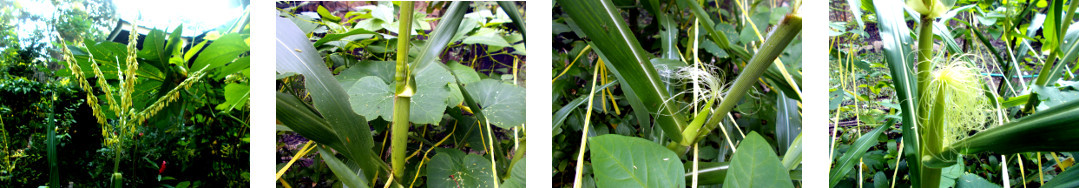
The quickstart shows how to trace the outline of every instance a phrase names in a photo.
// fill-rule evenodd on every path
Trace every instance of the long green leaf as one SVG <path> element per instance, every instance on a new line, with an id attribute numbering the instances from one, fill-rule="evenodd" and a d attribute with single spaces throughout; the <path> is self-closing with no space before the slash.
<path id="1" fill-rule="evenodd" d="M 678 108 L 664 101 L 670 98 L 665 89 L 666 84 L 661 81 L 657 72 L 650 61 L 652 54 L 643 50 L 636 38 L 628 28 L 618 9 L 608 0 L 589 1 L 569 0 L 558 0 L 562 8 L 593 43 L 594 49 L 605 57 L 606 65 L 609 69 L 618 79 L 623 89 L 633 93 L 636 97 L 628 97 L 631 103 L 639 103 L 644 105 L 631 106 L 637 111 L 643 111 L 655 113 L 656 122 L 673 141 L 679 142 L 684 138 L 679 134 L 686 126 L 686 119 L 683 114 L 677 112 Z"/>
<path id="2" fill-rule="evenodd" d="M 923 163 L 929 163 L 933 166 L 945 166 L 956 163 L 955 154 L 973 154 L 985 152 L 991 152 L 1003 154 L 1038 151 L 1075 151 L 1079 143 L 1079 126 L 1075 126 L 1079 119 L 1079 100 L 1069 102 L 999 126 L 991 128 L 964 139 L 958 141 L 942 149 L 942 153 L 932 158 L 923 158 Z"/>
<path id="3" fill-rule="evenodd" d="M 318 150 L 321 157 L 333 173 L 334 173 L 338 180 L 341 180 L 344 185 L 351 188 L 367 188 L 368 186 L 364 177 L 350 169 L 347 165 L 338 159 L 330 152 L 325 149 L 320 147 Z"/>
<path id="4" fill-rule="evenodd" d="M 308 139 L 312 140 L 321 144 L 337 148 L 341 143 L 337 134 L 324 119 L 320 117 L 308 106 L 294 96 L 277 91 L 276 96 L 276 118 L 291 130 L 296 132 Z"/>
<path id="5" fill-rule="evenodd" d="M 913 41 L 910 36 L 910 31 L 906 24 L 903 9 L 893 8 L 906 6 L 901 2 L 889 0 L 873 0 L 878 21 L 879 33 L 882 39 L 885 59 L 891 72 L 892 80 L 901 109 L 902 121 L 903 142 L 911 146 L 919 146 L 918 135 L 914 128 L 918 123 L 915 102 L 918 101 L 916 80 L 912 71 L 913 57 L 909 46 Z M 919 159 L 920 153 L 916 147 L 906 147 L 903 152 L 906 159 Z M 915 162 L 908 163 L 910 177 L 920 177 L 920 171 L 921 165 L 915 160 L 911 160 Z M 920 178 L 911 178 L 912 184 L 920 185 Z"/>
<path id="6" fill-rule="evenodd" d="M 743 49 L 738 47 L 733 47 L 729 45 L 730 43 L 726 35 L 715 30 L 715 24 L 709 16 L 697 2 L 693 0 L 677 0 L 678 5 L 682 7 L 688 7 L 691 13 L 695 16 L 700 19 L 702 26 L 708 33 L 709 38 L 718 46 L 724 50 L 726 50 L 735 56 L 744 60 L 750 59 L 750 55 Z"/>
<path id="7" fill-rule="evenodd" d="M 49 187 L 52 188 L 61 187 L 59 177 L 58 161 L 58 157 L 56 148 L 57 143 L 54 120 L 53 119 L 54 113 L 49 113 L 45 124 L 46 126 L 47 136 L 46 140 L 47 144 L 47 158 L 49 166 Z M 55 97 L 55 94 L 52 96 Z"/>
<path id="8" fill-rule="evenodd" d="M 802 135 L 803 134 L 799 133 L 785 153 L 782 159 L 783 165 L 789 170 L 795 170 L 797 166 L 802 163 Z"/>
<path id="9" fill-rule="evenodd" d="M 831 169 L 829 181 L 829 187 L 835 187 L 855 166 L 864 153 L 873 146 L 877 145 L 878 141 L 877 139 L 887 127 L 894 125 L 894 120 L 890 121 L 890 122 L 878 127 L 874 130 L 860 136 L 851 146 L 834 164 L 835 167 Z"/>
<path id="10" fill-rule="evenodd" d="M 799 101 L 786 97 L 781 90 L 776 96 L 776 121 L 775 128 L 779 154 L 783 154 L 791 147 L 797 147 L 792 145 L 796 137 L 801 136 L 801 117 L 797 103 Z"/>
<path id="11" fill-rule="evenodd" d="M 769 143 L 755 131 L 747 134 L 745 139 L 739 145 L 731 160 L 729 172 L 725 178 L 724 187 L 794 187 L 787 170 L 783 166 Z"/>
<path id="12" fill-rule="evenodd" d="M 1079 167 L 1073 165 L 1073 166 L 1068 168 L 1061 173 L 1056 175 L 1055 177 L 1045 184 L 1044 183 L 1043 187 L 1079 187 Z"/>
<path id="13" fill-rule="evenodd" d="M 560 127 L 568 116 L 581 105 L 588 101 L 587 94 L 583 94 L 582 96 L 568 103 L 557 111 L 554 114 L 552 129 Z M 599 91 L 615 84 L 615 81 L 611 81 L 595 89 L 595 91 Z"/>
<path id="14" fill-rule="evenodd" d="M 354 29 L 344 33 L 340 33 L 328 34 L 324 37 L 316 41 L 313 45 L 314 46 L 318 48 L 324 48 L 325 43 L 342 39 L 349 36 L 361 34 L 378 34 L 378 33 L 361 29 Z"/>
<path id="15" fill-rule="evenodd" d="M 372 149 L 374 143 L 370 128 L 364 118 L 354 113 L 347 99 L 347 94 L 340 84 L 336 81 L 307 37 L 296 25 L 286 18 L 277 18 L 276 50 L 277 72 L 282 73 L 296 73 L 304 75 L 304 86 L 311 97 L 315 108 L 323 117 L 332 129 L 338 132 L 337 137 L 345 147 L 335 149 L 346 154 L 352 161 L 356 161 L 371 179 L 377 170 L 386 168 L 385 163 L 378 159 Z"/>
<path id="16" fill-rule="evenodd" d="M 416 67 L 425 67 L 426 64 L 434 63 L 436 59 L 442 51 L 449 43 L 461 24 L 465 13 L 468 9 L 469 2 L 456 2 L 450 3 L 444 14 L 440 19 L 439 23 L 430 34 L 421 52 L 412 62 L 414 62 L 409 66 L 410 72 L 415 72 Z M 444 67 L 446 66 L 441 63 L 437 63 Z"/>

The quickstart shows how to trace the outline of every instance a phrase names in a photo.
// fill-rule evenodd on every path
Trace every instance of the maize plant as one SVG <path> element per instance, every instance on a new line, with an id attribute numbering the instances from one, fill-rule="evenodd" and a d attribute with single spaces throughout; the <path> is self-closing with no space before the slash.
<path id="1" fill-rule="evenodd" d="M 121 163 L 127 155 L 131 155 L 136 136 L 141 136 L 145 126 L 154 126 L 172 121 L 171 118 L 185 116 L 184 108 L 197 106 L 177 105 L 186 102 L 208 104 L 197 99 L 211 92 L 225 92 L 221 105 L 214 107 L 224 115 L 235 109 L 246 109 L 248 87 L 245 79 L 234 80 L 222 88 L 206 88 L 207 85 L 222 86 L 217 83 L 210 84 L 205 82 L 219 82 L 230 76 L 245 76 L 249 66 L 247 37 L 245 33 L 227 33 L 205 47 L 203 54 L 199 51 L 207 42 L 202 43 L 190 51 L 182 52 L 183 47 L 179 39 L 183 27 L 178 27 L 170 34 L 157 29 L 150 32 L 140 50 L 136 33 L 130 34 L 127 45 L 110 42 L 90 42 L 77 46 L 61 41 L 66 66 L 71 73 L 69 78 L 85 91 L 85 98 L 97 123 L 101 126 L 102 142 L 113 158 L 110 184 L 114 187 L 125 187 Z M 138 31 L 137 24 L 132 24 L 132 31 Z M 247 30 L 238 26 L 234 31 Z"/>
<path id="2" fill-rule="evenodd" d="M 1075 67 L 1077 29 L 1071 28 L 1077 3 L 1064 1 L 1026 1 L 980 2 L 945 0 L 869 1 L 832 1 L 830 52 L 830 118 L 830 187 L 866 186 L 919 187 L 1027 187 L 1073 187 L 1079 184 L 1079 173 L 1072 166 L 1079 141 L 1079 127 L 1074 126 L 1079 117 L 1079 101 L 1074 100 Z M 906 7 L 901 9 L 882 7 Z"/>
<path id="3" fill-rule="evenodd" d="M 278 186 L 338 184 L 353 187 L 407 186 L 416 187 L 523 187 L 525 182 L 524 85 L 523 79 L 525 55 L 523 2 L 279 2 L 276 40 L 278 89 L 276 95 L 279 142 Z M 328 166 L 332 173 L 318 170 Z"/>
<path id="4" fill-rule="evenodd" d="M 735 187 L 793 187 L 801 183 L 801 113 L 800 63 L 802 18 L 799 13 L 800 1 L 695 1 L 691 0 L 659 1 L 559 0 L 555 4 L 553 94 L 556 101 L 553 116 L 555 187 L 693 187 L 712 186 Z"/>

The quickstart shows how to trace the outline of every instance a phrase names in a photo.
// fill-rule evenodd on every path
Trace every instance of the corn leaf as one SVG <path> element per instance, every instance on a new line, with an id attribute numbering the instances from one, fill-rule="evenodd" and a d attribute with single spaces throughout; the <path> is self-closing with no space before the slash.
<path id="1" fill-rule="evenodd" d="M 666 84 L 661 81 L 657 72 L 650 61 L 652 54 L 643 50 L 636 38 L 628 28 L 618 9 L 608 0 L 589 1 L 567 0 L 559 0 L 558 2 L 564 10 L 592 43 L 593 49 L 603 57 L 607 67 L 618 79 L 634 110 L 640 112 L 648 112 L 655 115 L 656 122 L 673 141 L 679 142 L 683 139 L 680 133 L 686 126 L 687 121 L 683 114 L 677 112 L 678 108 L 664 101 L 670 98 L 666 89 Z M 640 126 L 649 126 L 645 123 Z"/>
<path id="2" fill-rule="evenodd" d="M 319 148 L 318 150 L 321 157 L 333 173 L 334 173 L 338 180 L 341 180 L 344 185 L 351 188 L 353 187 L 360 188 L 366 188 L 369 186 L 365 183 L 367 182 L 364 178 L 362 170 L 358 174 L 351 169 L 344 163 L 338 159 L 336 157 L 333 153 L 324 148 Z"/>
<path id="3" fill-rule="evenodd" d="M 1072 101 L 996 127 L 991 128 L 964 139 L 955 142 L 943 149 L 941 155 L 936 155 L 932 158 L 923 159 L 923 163 L 932 164 L 932 166 L 946 166 L 956 163 L 956 154 L 973 154 L 985 152 L 992 152 L 1002 154 L 1039 151 L 1074 151 L 1079 143 L 1079 126 L 1075 126 L 1075 122 L 1079 122 L 1079 107 L 1079 100 Z"/>
<path id="4" fill-rule="evenodd" d="M 874 129 L 874 130 L 860 136 L 842 156 L 834 163 L 834 167 L 831 169 L 829 177 L 829 187 L 835 187 L 855 166 L 864 153 L 870 148 L 878 143 L 877 137 L 879 137 L 883 131 L 887 129 L 887 127 L 894 125 L 894 119 L 887 123 Z M 917 177 L 916 175 L 911 177 Z"/>
<path id="5" fill-rule="evenodd" d="M 373 178 L 374 172 L 380 169 L 385 169 L 385 164 L 377 158 L 372 150 L 374 143 L 370 128 L 363 117 L 354 113 L 346 100 L 347 94 L 340 84 L 336 81 L 307 37 L 297 26 L 287 19 L 277 18 L 276 44 L 277 73 L 296 73 L 304 75 L 304 85 L 311 98 L 317 112 L 323 116 L 330 129 L 335 131 L 339 141 L 344 141 L 341 146 L 334 149 L 345 154 L 345 156 L 359 164 L 364 171 L 368 172 L 368 179 Z M 295 129 L 299 124 L 285 124 Z M 220 39 L 210 46 L 212 47 L 219 42 L 226 39 Z M 204 57 L 200 55 L 200 59 Z"/>
<path id="6" fill-rule="evenodd" d="M 588 94 L 583 94 L 579 97 L 571 101 L 554 113 L 553 124 L 552 129 L 556 129 L 560 127 L 572 112 L 577 109 L 583 104 L 587 102 L 587 98 Z M 616 84 L 616 82 L 611 81 L 593 90 L 597 91 L 601 91 L 606 88 Z"/>
<path id="7" fill-rule="evenodd" d="M 514 1 L 497 1 L 498 4 L 507 15 L 508 15 L 515 25 L 518 31 L 520 31 L 523 36 L 528 36 L 525 35 L 526 29 L 524 20 L 517 8 Z"/>
<path id="8" fill-rule="evenodd" d="M 903 142 L 911 146 L 919 146 L 918 134 L 912 127 L 917 127 L 918 121 L 914 102 L 918 100 L 917 91 L 917 82 L 912 72 L 914 59 L 909 45 L 914 43 L 910 36 L 910 31 L 906 24 L 903 9 L 895 8 L 905 6 L 902 2 L 886 0 L 873 0 L 874 7 L 881 7 L 875 10 L 878 20 L 879 33 L 882 39 L 885 59 L 890 70 L 893 83 L 896 93 L 897 101 L 900 101 L 900 106 L 902 121 Z M 907 147 L 903 150 L 904 158 L 911 159 L 917 159 L 921 157 L 917 147 Z M 920 165 L 917 160 L 908 163 L 910 177 L 920 177 Z M 911 178 L 912 185 L 920 185 L 920 178 Z M 838 182 L 832 181 L 833 185 Z"/>

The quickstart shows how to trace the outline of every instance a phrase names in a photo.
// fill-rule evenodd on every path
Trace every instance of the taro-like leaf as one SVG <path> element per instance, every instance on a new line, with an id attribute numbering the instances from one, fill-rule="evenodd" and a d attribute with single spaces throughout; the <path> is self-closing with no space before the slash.
<path id="1" fill-rule="evenodd" d="M 963 175 L 959 176 L 956 180 L 956 188 L 965 188 L 969 187 L 976 188 L 983 188 L 1002 187 L 999 185 L 997 185 L 977 175 L 968 173 L 964 173 Z"/>
<path id="2" fill-rule="evenodd" d="M 395 68 L 395 62 L 391 61 L 362 61 L 351 66 L 334 77 L 343 85 L 341 86 L 347 87 L 351 86 L 356 81 L 364 77 L 371 76 L 376 76 L 388 84 L 388 82 L 393 81 Z"/>
<path id="3" fill-rule="evenodd" d="M 503 48 L 511 45 L 503 38 L 501 33 L 497 30 L 492 28 L 481 28 L 472 35 L 465 38 L 461 43 L 468 44 L 482 44 L 491 47 Z"/>
<path id="4" fill-rule="evenodd" d="M 459 91 L 454 88 L 456 85 L 452 75 L 444 68 L 430 63 L 427 67 L 418 69 L 415 74 L 416 92 L 411 99 L 411 104 L 409 121 L 418 124 L 434 124 L 440 122 L 446 107 L 458 105 L 463 100 Z M 354 76 L 365 74 L 363 70 L 357 70 L 350 73 L 339 75 L 337 79 L 348 88 L 349 98 L 353 111 L 371 121 L 379 117 L 385 120 L 392 121 L 393 97 L 393 84 L 381 78 L 385 75 L 367 76 L 360 78 Z M 390 68 L 395 66 L 376 65 L 375 69 Z"/>
<path id="5" fill-rule="evenodd" d="M 493 187 L 496 182 L 492 179 L 491 162 L 487 159 L 479 155 L 471 154 L 466 154 L 460 150 L 441 148 L 436 148 L 437 153 L 431 160 L 427 170 L 427 184 L 431 187 Z"/>
<path id="6" fill-rule="evenodd" d="M 788 171 L 783 166 L 768 141 L 755 132 L 750 132 L 741 143 L 738 147 L 731 160 L 730 166 L 723 187 L 793 187 Z"/>
<path id="7" fill-rule="evenodd" d="M 645 139 L 612 134 L 590 138 L 589 147 L 597 187 L 685 187 L 683 165 L 679 157 L 671 150 Z"/>
<path id="8" fill-rule="evenodd" d="M 345 85 L 348 87 L 349 99 L 353 110 L 358 114 L 370 120 L 374 120 L 381 116 L 383 120 L 392 121 L 393 103 L 393 85 L 385 83 L 381 78 L 374 76 L 368 76 L 352 82 L 351 85 Z"/>
<path id="9" fill-rule="evenodd" d="M 483 112 L 489 123 L 506 129 L 524 124 L 525 116 L 525 92 L 523 88 L 496 80 L 490 79 L 486 79 L 481 81 L 464 86 L 471 96 L 481 107 Z M 413 100 L 416 100 L 414 96 Z"/>
<path id="10" fill-rule="evenodd" d="M 451 62 L 446 64 L 456 77 L 460 84 L 466 85 L 469 84 L 480 81 L 481 79 L 476 71 L 472 68 L 461 64 L 457 62 Z"/>

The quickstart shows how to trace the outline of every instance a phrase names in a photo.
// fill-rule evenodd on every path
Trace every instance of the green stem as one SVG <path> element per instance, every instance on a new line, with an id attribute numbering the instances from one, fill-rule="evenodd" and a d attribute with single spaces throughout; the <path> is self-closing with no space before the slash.
<path id="1" fill-rule="evenodd" d="M 47 123 L 45 123 L 47 131 L 47 151 L 49 166 L 50 175 L 49 182 L 49 187 L 51 188 L 60 187 L 59 182 L 59 175 L 57 154 L 56 147 L 56 136 L 55 127 L 53 123 L 53 119 L 54 113 L 50 112 L 48 115 Z M 56 95 L 54 93 L 53 98 L 55 99 Z M 54 105 L 52 109 L 55 109 Z"/>
<path id="2" fill-rule="evenodd" d="M 932 53 L 934 34 L 933 36 L 932 28 L 933 18 L 923 16 L 920 23 L 918 38 L 918 60 L 917 67 L 918 91 L 926 91 L 927 86 L 930 75 L 930 71 L 932 67 L 931 59 Z"/>
<path id="3" fill-rule="evenodd" d="M 939 91 L 936 104 L 932 106 L 933 109 L 931 117 L 929 109 L 915 110 L 918 114 L 917 121 L 931 121 L 920 123 L 924 126 L 921 135 L 922 139 L 920 153 L 924 156 L 931 156 L 938 153 L 941 147 L 942 131 L 943 109 L 945 105 L 943 101 L 944 97 L 944 91 Z M 915 93 L 924 93 L 928 88 L 932 67 L 933 33 L 932 25 L 934 17 L 922 16 L 920 23 L 918 37 L 918 46 L 917 81 L 918 87 Z M 939 168 L 929 168 L 925 166 L 921 166 L 921 187 L 938 187 L 941 173 Z M 933 119 L 928 120 L 922 119 L 928 117 Z M 925 104 L 920 107 L 930 107 Z"/>
<path id="4" fill-rule="evenodd" d="M 705 127 L 698 132 L 696 138 L 684 138 L 687 139 L 694 139 L 690 143 L 694 143 L 698 140 L 704 137 L 714 129 L 739 101 L 765 71 L 784 50 L 791 41 L 800 33 L 802 26 L 802 19 L 799 15 L 789 14 L 784 18 L 773 33 L 763 44 L 757 54 L 752 57 L 746 66 L 736 79 L 732 87 L 728 90 L 728 94 L 715 109 Z"/>
<path id="5" fill-rule="evenodd" d="M 396 91 L 394 102 L 393 122 L 391 136 L 392 136 L 391 145 L 392 150 L 391 159 L 393 176 L 397 179 L 403 179 L 405 167 L 405 163 L 409 126 L 410 99 L 412 95 L 412 91 L 409 83 L 411 75 L 407 71 L 408 53 L 410 36 L 412 31 L 411 27 L 412 21 L 402 21 L 398 29 L 396 69 L 395 77 Z M 405 1 L 400 4 L 399 20 L 412 20 L 413 6 L 413 2 Z"/>

